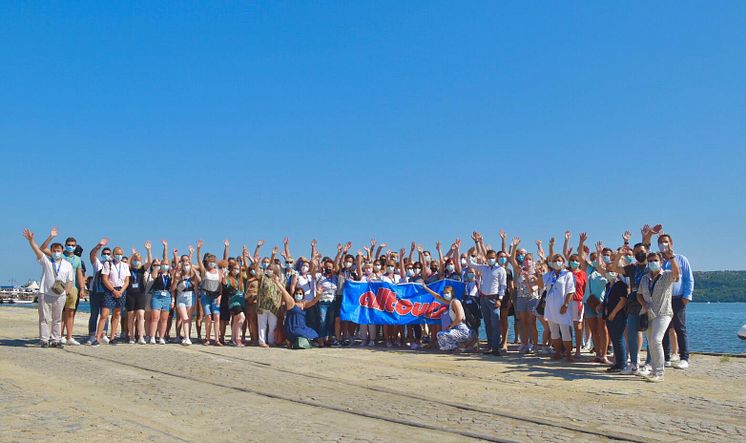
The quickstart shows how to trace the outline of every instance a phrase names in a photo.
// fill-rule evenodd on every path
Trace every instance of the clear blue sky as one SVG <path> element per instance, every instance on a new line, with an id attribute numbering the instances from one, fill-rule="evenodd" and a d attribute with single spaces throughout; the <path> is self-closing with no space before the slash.
<path id="1" fill-rule="evenodd" d="M 38 276 L 39 270 L 20 233 L 26 225 L 43 238 L 53 224 L 88 248 L 103 234 L 125 247 L 164 237 L 181 250 L 201 237 L 210 251 L 220 251 L 225 236 L 237 247 L 264 238 L 270 247 L 289 234 L 296 256 L 307 252 L 310 239 L 316 237 L 323 251 L 331 252 L 338 241 L 353 240 L 356 248 L 373 235 L 395 247 L 416 239 L 432 248 L 437 238 L 449 243 L 477 228 L 495 245 L 499 226 L 530 243 L 570 229 L 615 244 L 627 227 L 637 240 L 642 223 L 662 223 L 696 270 L 745 269 L 746 175 L 746 6 L 743 2 L 565 3 L 526 5 L 522 2 L 139 2 L 3 2 L 0 6 L 0 140 L 4 183 L 0 224 L 0 283 Z"/>

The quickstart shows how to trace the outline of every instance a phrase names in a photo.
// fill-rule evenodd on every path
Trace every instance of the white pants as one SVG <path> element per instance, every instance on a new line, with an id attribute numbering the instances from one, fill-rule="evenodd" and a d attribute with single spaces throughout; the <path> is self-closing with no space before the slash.
<path id="1" fill-rule="evenodd" d="M 377 333 L 377 325 L 371 324 L 366 325 L 361 323 L 359 326 L 359 337 L 364 344 L 366 340 L 371 341 L 375 341 Z"/>
<path id="2" fill-rule="evenodd" d="M 259 334 L 258 340 L 260 344 L 264 344 L 275 345 L 275 331 L 277 324 L 277 317 L 269 311 L 265 310 L 260 313 L 257 313 L 257 317 Z"/>
<path id="3" fill-rule="evenodd" d="M 653 319 L 649 319 L 649 325 L 646 331 L 649 351 L 651 355 L 651 361 L 652 369 L 654 374 L 663 375 L 664 371 L 664 354 L 662 342 L 672 317 L 668 316 L 661 316 Z"/>
<path id="4" fill-rule="evenodd" d="M 42 341 L 60 342 L 61 338 L 61 326 L 63 309 L 67 298 L 65 294 L 61 295 L 40 293 L 38 297 L 39 329 L 39 334 Z"/>
<path id="5" fill-rule="evenodd" d="M 548 324 L 549 324 L 550 334 L 552 340 L 558 340 L 560 339 L 565 342 L 572 341 L 572 335 L 571 326 L 566 324 L 561 324 L 549 321 Z"/>

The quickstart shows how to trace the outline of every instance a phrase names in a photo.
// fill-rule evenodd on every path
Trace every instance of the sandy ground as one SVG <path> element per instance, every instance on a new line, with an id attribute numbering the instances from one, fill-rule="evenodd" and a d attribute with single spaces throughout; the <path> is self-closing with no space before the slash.
<path id="1" fill-rule="evenodd" d="M 635 377 L 609 376 L 598 366 L 591 363 L 568 364 L 514 354 L 500 358 L 471 354 L 450 355 L 383 349 L 340 348 L 300 350 L 165 345 L 129 345 L 43 349 L 37 346 L 36 310 L 3 306 L 0 310 L 0 441 L 100 441 L 104 440 L 161 441 L 461 441 L 473 439 L 500 441 L 594 441 L 611 439 L 629 441 L 746 441 L 746 359 L 694 355 L 689 371 L 668 370 L 664 384 L 652 384 Z M 78 331 L 85 330 L 86 313 L 77 318 Z"/>

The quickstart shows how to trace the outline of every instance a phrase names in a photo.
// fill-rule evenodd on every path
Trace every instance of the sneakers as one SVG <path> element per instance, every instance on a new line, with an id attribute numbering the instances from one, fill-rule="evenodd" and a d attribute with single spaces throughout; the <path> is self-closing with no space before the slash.
<path id="1" fill-rule="evenodd" d="M 161 338 L 158 340 L 158 344 L 163 345 L 167 344 L 166 343 L 166 340 L 165 342 L 164 338 Z"/>
<path id="2" fill-rule="evenodd" d="M 665 367 L 672 367 L 672 363 L 669 359 L 668 361 L 665 361 Z"/>
<path id="3" fill-rule="evenodd" d="M 112 340 L 109 340 L 109 344 L 112 345 L 117 345 L 119 340 L 119 339 L 116 338 Z"/>
<path id="4" fill-rule="evenodd" d="M 66 341 L 67 346 L 68 345 L 76 346 L 80 346 L 82 344 L 78 342 L 78 341 L 73 338 L 71 338 Z"/>
<path id="5" fill-rule="evenodd" d="M 54 341 L 50 343 L 49 347 L 63 349 L 64 347 L 63 343 L 60 341 Z"/>
<path id="6" fill-rule="evenodd" d="M 651 373 L 651 367 L 648 365 L 644 365 L 638 369 L 637 374 L 638 375 L 642 377 L 646 377 L 650 375 Z"/>
<path id="7" fill-rule="evenodd" d="M 128 342 L 128 344 L 134 344 L 136 343 L 134 339 L 135 338 L 130 338 Z"/>
<path id="8" fill-rule="evenodd" d="M 181 344 L 187 346 L 191 345 L 192 343 L 191 341 L 188 337 L 183 339 L 182 340 Z"/>
<path id="9" fill-rule="evenodd" d="M 92 345 L 94 341 L 96 341 L 95 337 L 94 336 L 90 336 L 86 342 L 85 344 L 88 345 Z"/>
<path id="10" fill-rule="evenodd" d="M 110 341 L 108 337 L 109 336 L 103 335 L 102 340 L 101 340 L 104 344 L 108 344 Z"/>
<path id="11" fill-rule="evenodd" d="M 146 342 L 144 338 L 142 337 L 141 336 L 137 342 L 138 344 L 142 345 L 146 344 Z"/>
<path id="12" fill-rule="evenodd" d="M 688 368 L 689 366 L 688 361 L 686 360 L 681 360 L 677 362 L 674 362 L 672 366 L 677 369 L 681 369 L 683 370 Z"/>
<path id="13" fill-rule="evenodd" d="M 68 343 L 67 342 L 65 337 L 62 337 L 60 341 L 60 343 L 64 345 L 64 344 Z"/>
<path id="14" fill-rule="evenodd" d="M 95 339 L 91 342 L 90 346 L 95 347 L 99 347 L 100 345 L 99 341 L 94 338 Z"/>
<path id="15" fill-rule="evenodd" d="M 156 340 L 155 336 L 151 336 L 149 342 L 149 344 L 155 345 L 156 344 Z"/>
<path id="16" fill-rule="evenodd" d="M 375 347 L 376 345 L 375 340 L 369 340 L 368 343 L 368 347 Z"/>
<path id="17" fill-rule="evenodd" d="M 664 378 L 662 374 L 651 374 L 645 377 L 646 381 L 656 383 L 663 382 Z"/>
<path id="18" fill-rule="evenodd" d="M 410 348 L 412 350 L 416 350 L 420 349 L 420 347 L 416 342 L 412 342 L 414 343 L 411 343 Z"/>
<path id="19" fill-rule="evenodd" d="M 40 343 L 40 347 L 43 348 L 48 348 L 50 346 L 48 341 L 41 341 Z"/>
<path id="20" fill-rule="evenodd" d="M 677 354 L 673 354 L 671 357 L 670 361 L 672 362 L 676 362 L 680 361 L 680 356 Z"/>
<path id="21" fill-rule="evenodd" d="M 638 373 L 638 369 L 636 366 L 632 365 L 627 365 L 621 372 L 622 375 L 632 375 Z"/>

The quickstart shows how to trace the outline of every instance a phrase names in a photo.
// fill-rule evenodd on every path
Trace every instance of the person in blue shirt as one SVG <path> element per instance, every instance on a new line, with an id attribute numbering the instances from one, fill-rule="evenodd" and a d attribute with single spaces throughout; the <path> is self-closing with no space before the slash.
<path id="1" fill-rule="evenodd" d="M 676 333 L 679 351 L 679 361 L 671 363 L 671 345 L 668 333 L 663 340 L 664 355 L 667 366 L 672 366 L 679 369 L 685 369 L 689 367 L 688 338 L 686 324 L 686 306 L 692 299 L 694 284 L 693 273 L 688 259 L 684 256 L 674 252 L 674 244 L 670 235 L 660 232 L 658 239 L 658 247 L 664 258 L 662 270 L 670 270 L 672 266 L 672 260 L 676 261 L 681 272 L 681 277 L 679 281 L 674 283 L 672 289 L 672 306 L 674 314 L 669 327 L 674 329 Z"/>

